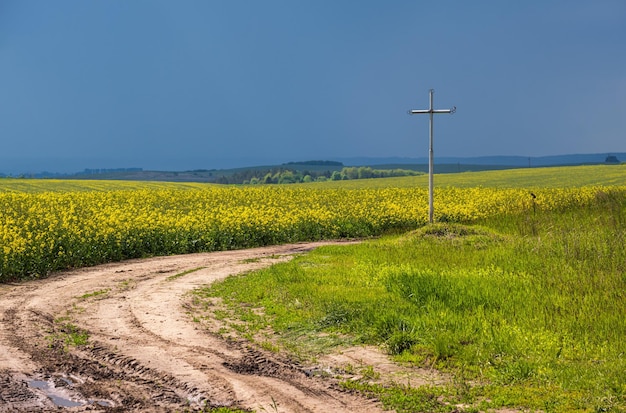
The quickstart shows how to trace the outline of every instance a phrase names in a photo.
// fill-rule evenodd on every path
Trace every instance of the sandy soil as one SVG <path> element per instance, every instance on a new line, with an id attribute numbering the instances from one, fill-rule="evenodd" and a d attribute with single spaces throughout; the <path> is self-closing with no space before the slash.
<path id="1" fill-rule="evenodd" d="M 197 411 L 206 406 L 229 406 L 271 412 L 331 412 L 381 411 L 380 403 L 340 390 L 334 378 L 310 372 L 343 364 L 372 365 L 398 373 L 376 348 L 349 349 L 321 360 L 328 365 L 302 366 L 279 355 L 264 352 L 245 342 L 227 341 L 200 327 L 185 310 L 186 292 L 233 274 L 260 268 L 328 243 L 305 243 L 244 250 L 136 260 L 61 273 L 44 280 L 0 286 L 0 412 L 17 411 Z M 85 331 L 89 334 L 88 345 L 70 346 L 64 341 Z M 430 380 L 428 372 L 421 372 L 422 379 Z M 200 267 L 200 269 L 178 277 L 174 276 Z"/>

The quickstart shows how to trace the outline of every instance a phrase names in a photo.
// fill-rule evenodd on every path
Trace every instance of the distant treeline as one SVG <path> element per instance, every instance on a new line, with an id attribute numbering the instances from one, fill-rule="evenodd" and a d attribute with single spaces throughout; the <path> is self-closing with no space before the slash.
<path id="1" fill-rule="evenodd" d="M 228 176 L 222 176 L 217 179 L 216 183 L 227 184 L 282 184 L 316 182 L 331 180 L 337 181 L 342 180 L 362 179 L 375 178 L 409 176 L 414 176 L 424 174 L 421 172 L 402 169 L 373 169 L 370 167 L 345 167 L 340 170 L 319 172 L 305 170 L 301 171 L 284 168 L 275 168 L 267 170 L 247 170 Z"/>
<path id="2" fill-rule="evenodd" d="M 60 178 L 58 179 L 80 177 L 88 175 L 111 174 L 133 172 L 141 172 L 144 170 L 141 168 L 100 168 L 96 169 L 84 169 L 83 171 L 74 173 L 65 173 L 51 172 L 45 171 L 37 173 L 25 173 L 15 176 L 17 178 Z M 0 174 L 0 176 L 8 176 L 4 175 Z"/>
<path id="3" fill-rule="evenodd" d="M 139 172 L 143 171 L 143 168 L 100 168 L 96 169 L 84 169 L 84 171 L 76 173 L 75 175 L 83 175 L 104 174 L 112 173 L 129 172 Z"/>

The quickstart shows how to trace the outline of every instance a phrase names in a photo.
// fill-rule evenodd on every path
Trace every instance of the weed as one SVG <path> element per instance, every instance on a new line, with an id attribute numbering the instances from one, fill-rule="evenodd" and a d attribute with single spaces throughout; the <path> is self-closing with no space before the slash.
<path id="1" fill-rule="evenodd" d="M 350 363 L 348 363 L 344 365 L 342 370 L 343 370 L 345 374 L 352 375 L 356 374 L 356 370 L 355 366 Z"/>
<path id="2" fill-rule="evenodd" d="M 276 400 L 275 400 L 273 396 L 271 397 L 272 401 L 272 404 L 270 406 L 273 410 L 274 412 L 278 413 L 278 404 Z"/>
<path id="3" fill-rule="evenodd" d="M 118 287 L 119 291 L 125 291 L 133 288 L 136 286 L 136 282 L 135 281 L 131 279 L 127 279 L 119 282 Z"/>
<path id="4" fill-rule="evenodd" d="M 83 300 L 94 297 L 97 297 L 105 295 L 111 290 L 108 289 L 102 289 L 104 290 L 99 290 L 89 293 L 84 294 L 76 298 Z"/>
<path id="5" fill-rule="evenodd" d="M 414 332 L 400 330 L 392 333 L 385 343 L 388 350 L 389 354 L 394 355 L 398 355 L 404 352 L 412 349 L 414 345 L 418 343 L 418 338 Z"/>
<path id="6" fill-rule="evenodd" d="M 241 260 L 240 262 L 245 264 L 246 263 L 253 263 L 260 262 L 262 258 L 260 257 L 257 257 L 253 258 L 249 258 Z"/>
<path id="7" fill-rule="evenodd" d="M 207 268 L 205 267 L 199 267 L 192 269 L 170 276 L 166 278 L 166 281 L 172 281 L 179 278 L 191 273 L 195 272 L 202 269 Z"/>
<path id="8" fill-rule="evenodd" d="M 274 353 L 278 353 L 280 351 L 280 347 L 273 343 L 268 341 L 263 341 L 259 343 L 260 347 L 266 350 Z"/>
<path id="9" fill-rule="evenodd" d="M 369 365 L 362 367 L 359 372 L 364 380 L 378 380 L 380 377 L 380 373 L 379 373 L 375 371 L 373 366 Z"/>
<path id="10" fill-rule="evenodd" d="M 88 344 L 89 336 L 88 332 L 81 329 L 68 321 L 68 317 L 63 317 L 55 320 L 55 324 L 53 332 L 47 338 L 51 346 L 53 346 L 57 343 L 61 342 L 64 349 L 65 349 L 69 346 L 83 346 Z"/>

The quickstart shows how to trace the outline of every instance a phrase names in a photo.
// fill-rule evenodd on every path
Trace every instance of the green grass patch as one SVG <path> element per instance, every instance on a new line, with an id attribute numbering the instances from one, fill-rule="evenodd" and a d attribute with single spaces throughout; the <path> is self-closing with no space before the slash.
<path id="1" fill-rule="evenodd" d="M 51 347 L 60 344 L 61 348 L 65 349 L 69 346 L 75 347 L 87 345 L 89 340 L 89 333 L 86 331 L 69 322 L 69 317 L 60 317 L 54 320 L 54 328 L 47 337 Z"/>
<path id="2" fill-rule="evenodd" d="M 464 379 L 441 387 L 416 388 L 376 385 L 363 382 L 344 384 L 380 398 L 387 407 L 402 411 L 473 411 L 504 407 L 559 412 L 584 411 L 626 411 L 626 248 L 626 193 L 616 192 L 609 194 L 599 193 L 590 204 L 554 210 L 529 210 L 521 214 L 490 217 L 470 225 L 438 223 L 400 236 L 386 237 L 356 245 L 322 247 L 306 255 L 245 276 L 236 276 L 196 292 L 197 300 L 220 296 L 233 317 L 242 308 L 262 310 L 263 318 L 256 321 L 258 328 L 270 327 L 279 334 L 283 348 L 325 351 L 329 348 L 315 344 L 316 340 L 332 337 L 342 338 L 333 345 L 349 343 L 378 344 L 397 360 L 439 369 Z"/>
<path id="3" fill-rule="evenodd" d="M 104 290 L 99 290 L 81 295 L 82 296 L 76 297 L 79 299 L 84 300 L 89 298 L 102 296 L 107 294 L 110 290 L 108 289 L 102 289 Z"/>
<path id="4" fill-rule="evenodd" d="M 172 281 L 179 278 L 191 273 L 195 272 L 202 269 L 207 268 L 205 267 L 199 267 L 195 268 L 173 275 L 166 278 L 166 281 Z"/>
<path id="5" fill-rule="evenodd" d="M 247 263 L 256 263 L 261 261 L 264 259 L 277 259 L 281 258 L 281 255 L 276 254 L 272 254 L 272 255 L 261 257 L 257 257 L 244 259 L 239 262 L 246 264 Z"/>
<path id="6" fill-rule="evenodd" d="M 625 184 L 626 164 L 618 165 L 596 165 L 545 167 L 456 173 L 436 174 L 434 179 L 437 187 L 443 187 L 452 186 L 458 188 L 469 188 L 479 186 L 494 188 L 562 188 L 603 185 L 610 186 Z M 428 187 L 428 175 L 402 177 L 319 182 L 303 184 L 309 187 L 354 189 L 361 188 L 403 188 Z"/>
<path id="7" fill-rule="evenodd" d="M 132 289 L 136 287 L 136 281 L 132 279 L 128 279 L 126 280 L 120 281 L 117 286 L 118 290 L 121 291 L 126 291 Z"/>
<path id="8" fill-rule="evenodd" d="M 240 262 L 245 264 L 248 263 L 255 263 L 260 262 L 262 258 L 260 257 L 257 257 L 253 258 L 249 258 L 241 260 Z"/>
<path id="9" fill-rule="evenodd" d="M 200 411 L 204 413 L 251 413 L 252 411 L 250 410 L 231 407 L 216 407 L 206 406 Z M 179 411 L 182 413 L 186 413 L 197 412 L 197 410 L 191 410 L 186 409 Z"/>

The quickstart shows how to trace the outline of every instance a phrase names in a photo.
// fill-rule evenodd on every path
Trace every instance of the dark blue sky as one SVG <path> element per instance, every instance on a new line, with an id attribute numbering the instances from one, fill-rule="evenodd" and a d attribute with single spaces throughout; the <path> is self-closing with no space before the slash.
<path id="1" fill-rule="evenodd" d="M 425 157 L 428 152 L 428 116 L 407 116 L 407 110 L 428 108 L 428 90 L 434 87 L 436 108 L 458 107 L 457 114 L 435 117 L 435 156 L 532 155 L 626 152 L 626 4 L 623 0 L 501 1 L 252 1 L 166 1 L 0 0 L 0 172 L 67 171 L 105 167 L 133 167 L 184 170 L 344 157 Z"/>

